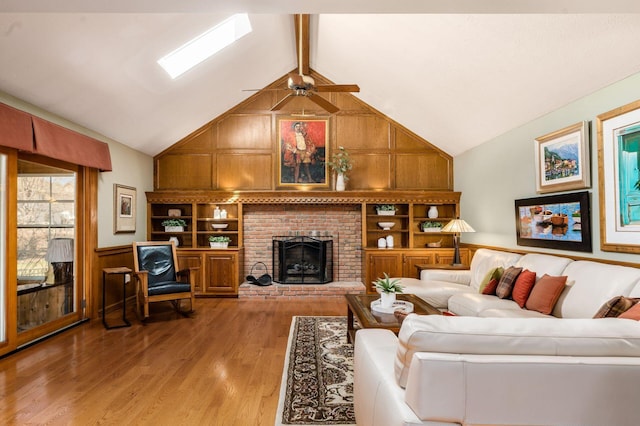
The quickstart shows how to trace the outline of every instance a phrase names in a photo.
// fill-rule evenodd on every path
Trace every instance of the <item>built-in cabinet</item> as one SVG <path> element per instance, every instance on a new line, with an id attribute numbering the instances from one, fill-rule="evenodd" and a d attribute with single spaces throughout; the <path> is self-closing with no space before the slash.
<path id="1" fill-rule="evenodd" d="M 147 192 L 148 210 L 148 239 L 156 241 L 163 241 L 175 237 L 179 240 L 178 252 L 180 267 L 199 268 L 195 291 L 201 296 L 237 295 L 239 285 L 243 280 L 241 274 L 244 264 L 242 211 L 245 204 L 361 204 L 362 219 L 363 275 L 369 291 L 373 291 L 370 282 L 386 273 L 390 276 L 418 277 L 415 264 L 453 263 L 453 233 L 423 232 L 422 223 L 428 221 L 442 225 L 459 216 L 459 205 L 460 193 L 445 191 L 392 191 L 382 194 L 377 191 L 311 191 L 304 193 L 298 191 L 228 192 L 219 191 L 169 192 Z M 228 249 L 212 249 L 209 245 L 209 236 L 228 236 L 231 240 Z M 168 231 L 162 223 L 169 219 L 184 219 L 185 229 Z M 394 204 L 393 216 L 378 214 L 378 208 L 383 204 Z M 378 248 L 378 239 L 392 236 L 394 243 L 392 248 Z M 461 248 L 461 262 L 469 263 L 469 252 Z M 218 217 L 223 209 L 225 218 Z"/>
<path id="2" fill-rule="evenodd" d="M 439 249 L 424 249 L 420 250 L 404 249 L 364 249 L 363 274 L 366 288 L 368 293 L 376 293 L 372 283 L 378 278 L 383 277 L 385 273 L 391 277 L 404 277 L 419 278 L 416 265 L 421 264 L 440 264 L 445 265 L 453 263 L 454 253 L 454 248 L 443 248 Z M 469 264 L 469 250 L 461 247 L 460 252 L 461 262 L 464 264 Z"/>
<path id="3" fill-rule="evenodd" d="M 227 249 L 178 249 L 178 261 L 180 268 L 191 268 L 197 271 L 196 275 L 195 290 L 197 296 L 237 296 L 238 292 L 238 286 L 242 282 L 241 273 L 241 266 L 243 263 L 243 248 L 234 247 Z"/>
<path id="4" fill-rule="evenodd" d="M 418 278 L 417 264 L 452 264 L 454 256 L 454 234 L 440 231 L 448 222 L 459 217 L 459 197 L 450 197 L 450 193 L 443 193 L 441 198 L 434 197 L 428 202 L 380 203 L 364 203 L 362 209 L 364 257 L 363 262 L 363 274 L 368 292 L 375 292 L 372 282 L 386 274 L 392 277 L 407 277 Z M 465 249 L 460 249 L 461 261 L 464 265 L 469 263 L 469 252 Z M 381 246 L 383 240 L 390 236 L 393 243 L 393 247 Z M 426 221 L 431 226 L 422 226 Z"/>

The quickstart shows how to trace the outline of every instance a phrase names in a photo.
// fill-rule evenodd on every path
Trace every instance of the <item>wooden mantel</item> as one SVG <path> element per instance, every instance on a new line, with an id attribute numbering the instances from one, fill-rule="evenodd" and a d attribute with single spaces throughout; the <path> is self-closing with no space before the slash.
<path id="1" fill-rule="evenodd" d="M 315 190 L 305 191 L 297 190 L 295 191 L 164 191 L 146 192 L 147 202 L 154 203 L 231 203 L 254 204 L 320 204 L 337 205 L 371 203 L 415 203 L 438 204 L 446 203 L 453 204 L 459 203 L 461 193 L 449 191 L 414 191 L 408 190 L 394 191 L 390 190 L 376 191 L 319 191 Z"/>

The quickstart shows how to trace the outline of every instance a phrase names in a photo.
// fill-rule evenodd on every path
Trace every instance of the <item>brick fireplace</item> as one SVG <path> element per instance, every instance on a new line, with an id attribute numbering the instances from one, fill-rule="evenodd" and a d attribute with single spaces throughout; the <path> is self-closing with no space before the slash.
<path id="1" fill-rule="evenodd" d="M 272 253 L 272 240 L 274 236 L 291 235 L 308 236 L 317 235 L 331 235 L 333 240 L 333 283 L 318 285 L 277 285 L 260 288 L 243 284 L 240 289 L 239 297 L 254 296 L 267 297 L 287 296 L 340 295 L 350 292 L 358 292 L 364 290 L 361 274 L 362 266 L 361 217 L 360 205 L 308 205 L 286 204 L 274 205 L 266 204 L 244 205 L 243 216 L 243 236 L 245 253 L 244 272 L 243 276 L 249 275 L 252 266 L 257 262 L 266 263 L 269 274 L 273 274 Z"/>

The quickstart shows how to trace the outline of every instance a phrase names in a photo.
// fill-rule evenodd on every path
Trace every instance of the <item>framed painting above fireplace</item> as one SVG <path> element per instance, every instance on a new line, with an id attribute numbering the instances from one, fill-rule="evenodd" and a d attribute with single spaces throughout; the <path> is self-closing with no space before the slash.
<path id="1" fill-rule="evenodd" d="M 292 117 L 287 117 L 278 119 L 278 144 L 279 148 L 277 170 L 278 169 L 276 187 L 293 186 L 329 187 L 326 159 L 329 155 L 328 148 L 328 119 L 303 119 Z"/>

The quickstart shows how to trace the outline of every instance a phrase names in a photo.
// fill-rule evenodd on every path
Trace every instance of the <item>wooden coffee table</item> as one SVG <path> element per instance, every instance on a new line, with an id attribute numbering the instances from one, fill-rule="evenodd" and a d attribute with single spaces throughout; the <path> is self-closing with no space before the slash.
<path id="1" fill-rule="evenodd" d="M 401 325 L 398 321 L 394 314 L 388 314 L 373 312 L 370 307 L 371 302 L 380 299 L 379 295 L 349 294 L 345 295 L 348 305 L 348 324 L 347 341 L 351 343 L 355 342 L 355 333 L 357 330 L 354 323 L 354 319 L 357 319 L 360 328 L 381 328 L 390 330 L 398 334 Z M 399 294 L 395 297 L 399 300 L 411 302 L 414 306 L 413 313 L 424 315 L 441 315 L 441 312 L 420 298 L 412 294 Z"/>

